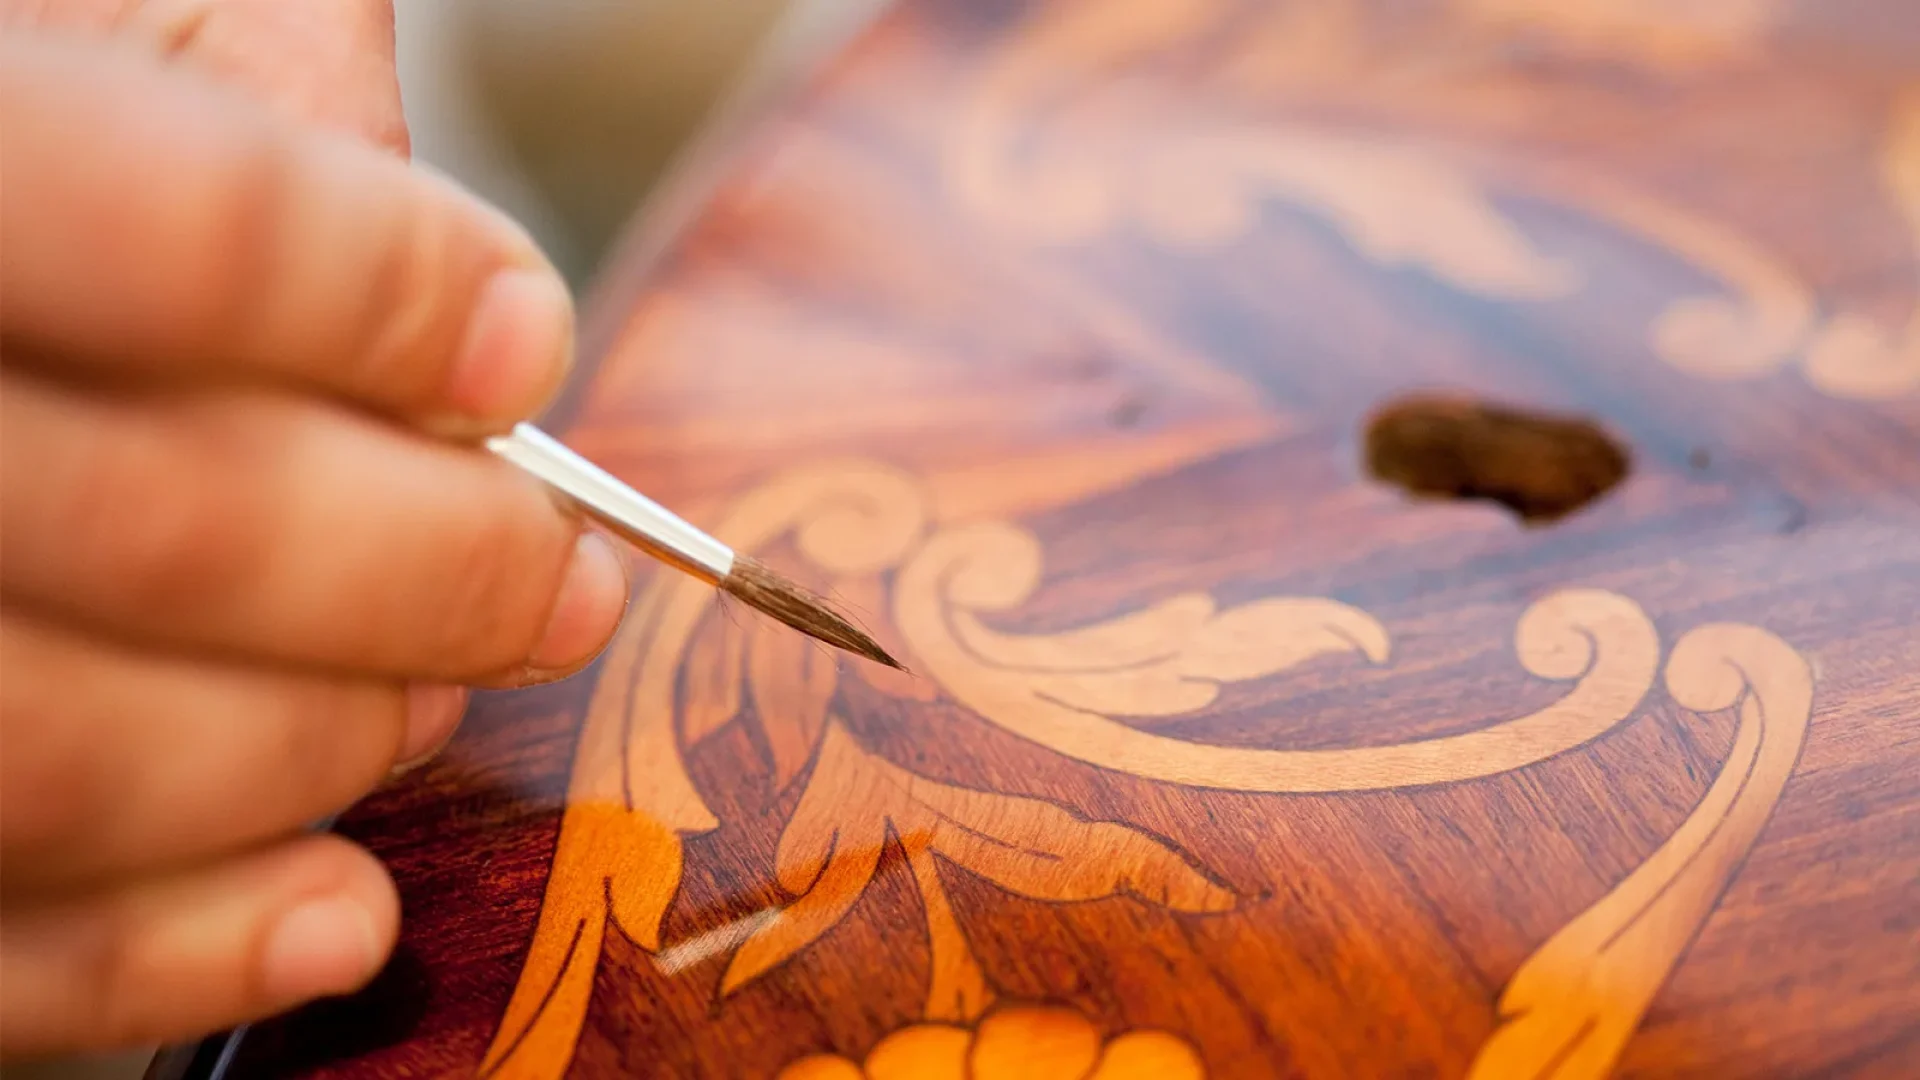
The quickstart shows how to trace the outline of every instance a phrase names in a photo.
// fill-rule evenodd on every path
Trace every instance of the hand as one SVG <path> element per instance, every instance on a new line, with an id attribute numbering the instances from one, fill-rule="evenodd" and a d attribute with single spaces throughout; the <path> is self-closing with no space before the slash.
<path id="1" fill-rule="evenodd" d="M 470 684 L 507 685 L 563 675 L 584 665 L 610 635 L 627 597 L 619 558 L 535 483 L 459 439 L 502 428 L 536 410 L 561 382 L 570 349 L 571 310 L 562 283 L 518 228 L 458 190 L 367 144 L 300 123 L 285 102 L 263 104 L 134 47 L 31 33 L 0 35 L 0 515 L 0 1052 L 9 1057 L 185 1038 L 360 986 L 379 969 L 397 934 L 398 898 L 378 862 L 340 838 L 302 833 L 451 736 Z"/>
<path id="2" fill-rule="evenodd" d="M 60 33 L 119 44 L 181 68 L 211 77 L 287 118 L 353 136 L 406 156 L 410 144 L 394 62 L 394 21 L 391 0 L 0 0 L 0 28 Z"/>

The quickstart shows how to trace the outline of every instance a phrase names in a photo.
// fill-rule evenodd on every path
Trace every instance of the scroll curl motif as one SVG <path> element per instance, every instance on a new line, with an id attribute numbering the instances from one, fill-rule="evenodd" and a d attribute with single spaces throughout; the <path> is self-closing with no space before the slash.
<path id="1" fill-rule="evenodd" d="M 1880 179 L 1905 223 L 1911 238 L 1911 259 L 1915 268 L 1912 306 L 1903 327 L 1890 328 L 1862 314 L 1845 311 L 1835 316 L 1808 347 L 1804 362 L 1807 377 L 1820 390 L 1837 397 L 1860 399 L 1889 399 L 1920 389 L 1920 84 L 1909 88 L 1893 106 L 1881 151 Z"/>
<path id="2" fill-rule="evenodd" d="M 1812 672 L 1806 660 L 1778 638 L 1751 625 L 1713 624 L 1692 629 L 1676 644 L 1666 670 L 1667 689 L 1680 705 L 1700 713 L 1737 707 L 1739 719 L 1733 746 L 1711 788 L 1677 831 L 1622 882 L 1533 953 L 1510 981 L 1499 1002 L 1504 1021 L 1476 1058 L 1471 1076 L 1488 1079 L 1516 1076 L 1584 1080 L 1608 1074 L 1653 997 L 1708 916 L 1767 821 L 1799 756 L 1811 716 Z"/>
<path id="3" fill-rule="evenodd" d="M 1401 744 L 1324 750 L 1279 750 L 1198 744 L 1139 730 L 1084 706 L 1150 716 L 1174 702 L 1189 710 L 1218 690 L 1212 676 L 1227 662 L 1205 649 L 1215 641 L 1234 642 L 1224 653 L 1278 667 L 1328 652 L 1359 652 L 1378 662 L 1386 660 L 1387 635 L 1371 615 L 1319 598 L 1268 600 L 1226 613 L 1183 634 L 1150 633 L 1147 612 L 1081 631 L 1014 644 L 984 628 L 977 615 L 1016 608 L 1039 584 L 1040 548 L 1032 535 L 1004 523 L 954 529 L 932 537 L 901 571 L 896 584 L 894 619 L 920 662 L 958 701 L 1002 728 L 1078 761 L 1148 779 L 1203 788 L 1294 794 L 1395 788 L 1466 780 L 1518 769 L 1580 745 L 1627 718 L 1653 683 L 1660 655 L 1657 633 L 1637 604 L 1598 590 L 1567 590 L 1547 597 L 1524 613 L 1515 644 L 1524 667 L 1543 678 L 1578 680 L 1566 697 L 1541 711 L 1473 732 Z M 1132 692 L 1131 707 L 1120 709 L 1098 688 L 1122 672 Z M 1183 597 L 1153 610 L 1166 622 L 1184 607 L 1198 612 L 1202 597 Z M 1284 609 L 1285 620 L 1261 617 Z"/>
<path id="4" fill-rule="evenodd" d="M 1722 380 L 1751 378 L 1777 371 L 1791 361 L 1813 327 L 1817 308 L 1811 289 L 1784 260 L 1742 233 L 1699 212 L 1607 180 L 1563 171 L 1519 170 L 1514 180 L 1540 199 L 1570 205 L 1669 254 L 1716 282 L 1722 293 L 1685 295 L 1670 299 L 1648 326 L 1649 345 L 1656 357 L 1675 368 L 1697 377 Z"/>

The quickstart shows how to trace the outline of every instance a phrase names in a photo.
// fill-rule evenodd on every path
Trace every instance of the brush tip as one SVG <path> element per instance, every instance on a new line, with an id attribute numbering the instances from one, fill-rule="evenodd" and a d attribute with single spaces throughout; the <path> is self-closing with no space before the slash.
<path id="1" fill-rule="evenodd" d="M 893 669 L 904 671 L 909 670 L 883 649 L 874 639 L 832 608 L 823 598 L 774 572 L 756 559 L 736 554 L 732 570 L 719 584 L 723 590 L 753 608 L 814 639 Z"/>

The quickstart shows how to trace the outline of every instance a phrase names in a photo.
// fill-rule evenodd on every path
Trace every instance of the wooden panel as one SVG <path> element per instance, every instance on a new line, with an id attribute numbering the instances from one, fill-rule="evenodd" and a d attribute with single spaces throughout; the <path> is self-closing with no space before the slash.
<path id="1" fill-rule="evenodd" d="M 688 230 L 656 261 L 615 265 L 591 319 L 595 361 L 568 403 L 568 441 L 736 544 L 842 597 L 917 673 L 907 678 L 835 658 L 665 575 L 643 575 L 624 631 L 588 676 L 481 702 L 447 757 L 357 807 L 340 826 L 393 863 L 407 908 L 400 957 L 371 991 L 251 1031 L 228 1075 L 582 1077 L 1309 1077 L 1900 1076 L 1920 1074 L 1920 87 L 1920 10 L 1899 0 L 1297 0 L 904 0 L 741 143 Z M 1627 451 L 1627 478 L 1573 515 L 1528 526 L 1494 502 L 1414 499 L 1364 470 L 1369 418 L 1425 392 L 1591 420 Z"/>

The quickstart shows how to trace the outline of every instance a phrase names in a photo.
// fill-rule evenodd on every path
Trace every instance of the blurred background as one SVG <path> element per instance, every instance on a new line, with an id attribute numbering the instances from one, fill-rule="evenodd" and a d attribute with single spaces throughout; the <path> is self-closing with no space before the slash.
<path id="1" fill-rule="evenodd" d="M 399 74 L 417 158 L 456 178 L 526 224 L 580 293 L 627 218 L 696 135 L 754 107 L 863 23 L 885 0 L 395 0 Z M 151 1050 L 98 1059 L 6 1068 L 0 1080 L 139 1080 L 151 1056 Z"/>
<path id="2" fill-rule="evenodd" d="M 867 17 L 879 0 L 396 0 L 400 75 L 417 157 L 464 181 L 529 225 L 577 289 L 586 282 L 622 223 L 696 132 L 736 109 L 750 111 L 756 99 L 778 91 L 781 76 L 815 57 Z"/>

